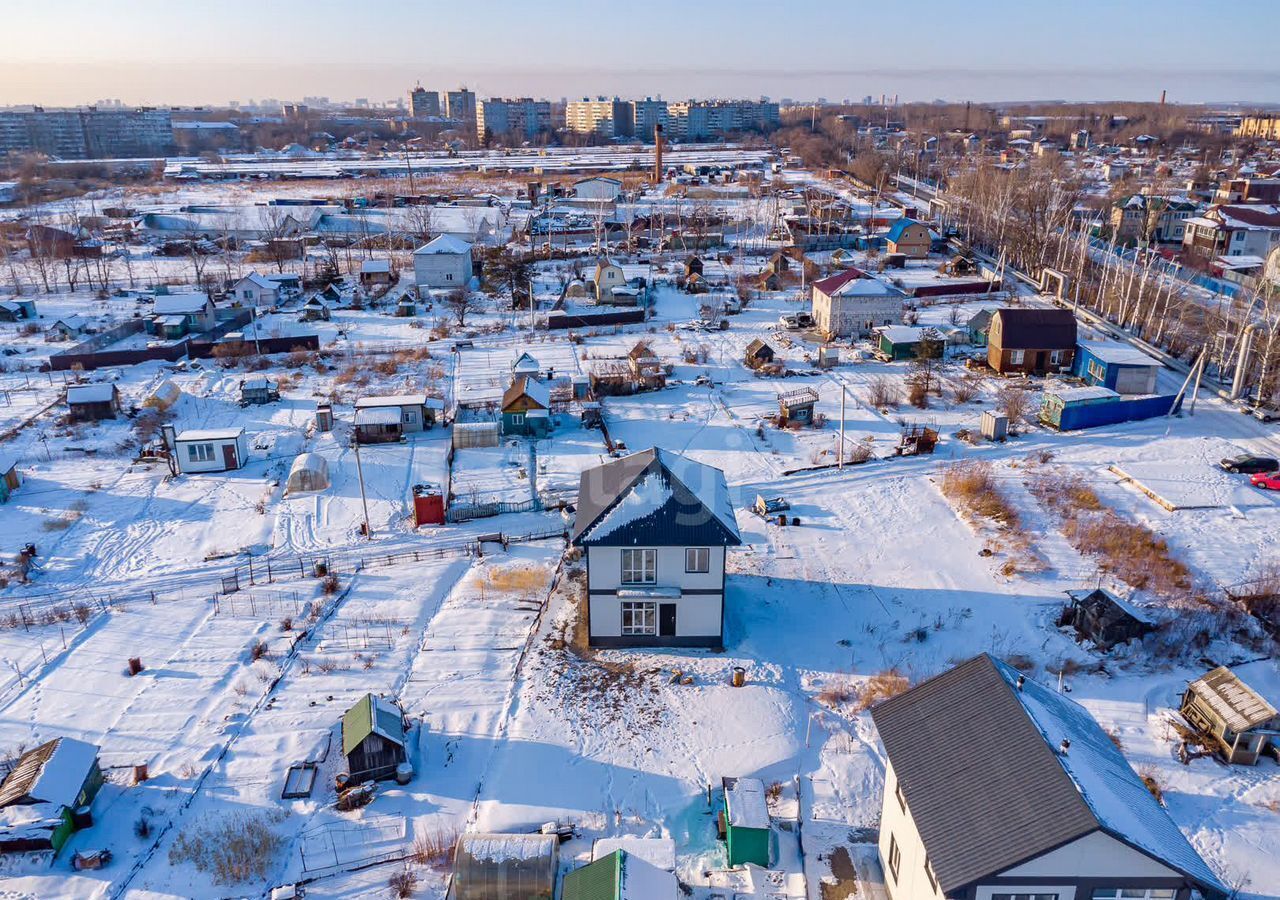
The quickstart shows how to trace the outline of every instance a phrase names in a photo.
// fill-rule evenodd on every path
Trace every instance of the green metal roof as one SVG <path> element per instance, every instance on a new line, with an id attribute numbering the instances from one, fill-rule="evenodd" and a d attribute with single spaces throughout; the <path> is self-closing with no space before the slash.
<path id="1" fill-rule="evenodd" d="M 623 850 L 618 850 L 601 859 L 568 873 L 563 880 L 561 895 L 562 900 L 618 900 L 621 883 Z"/>
<path id="2" fill-rule="evenodd" d="M 342 727 L 343 755 L 350 755 L 370 734 L 375 733 L 402 746 L 404 745 L 404 734 L 402 718 L 398 710 L 389 702 L 375 697 L 370 692 L 359 699 L 343 716 Z"/>

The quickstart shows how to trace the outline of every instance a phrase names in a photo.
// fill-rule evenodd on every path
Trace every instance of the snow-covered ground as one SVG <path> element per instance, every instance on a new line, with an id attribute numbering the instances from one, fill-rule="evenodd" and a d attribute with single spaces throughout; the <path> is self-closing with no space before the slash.
<path id="1" fill-rule="evenodd" d="M 530 337 L 510 311 L 488 308 L 469 322 L 470 348 L 430 335 L 440 309 L 412 324 L 381 309 L 343 310 L 316 326 L 324 353 L 275 363 L 265 374 L 283 379 L 280 402 L 240 406 L 241 365 L 150 363 L 89 374 L 120 388 L 125 409 L 119 420 L 77 426 L 63 421 L 60 376 L 21 371 L 4 375 L 0 449 L 17 457 L 24 483 L 0 509 L 5 554 L 36 543 L 29 583 L 0 587 L 0 749 L 10 755 L 61 734 L 97 743 L 111 780 L 94 806 L 94 820 L 51 865 L 8 862 L 5 888 L 15 896 L 226 897 L 310 877 L 309 897 L 387 897 L 387 879 L 414 844 L 466 830 L 531 831 L 552 820 L 575 825 L 578 834 L 562 847 L 562 870 L 588 861 L 594 837 L 672 837 L 680 876 L 698 899 L 715 893 L 816 898 L 839 858 L 852 859 L 862 896 L 880 897 L 873 848 L 885 759 L 869 716 L 850 699 L 887 671 L 917 682 L 983 650 L 1016 661 L 1029 677 L 1069 689 L 1119 741 L 1130 763 L 1162 784 L 1167 809 L 1216 873 L 1252 900 L 1276 900 L 1280 883 L 1280 781 L 1269 759 L 1252 768 L 1177 760 L 1172 720 L 1181 688 L 1213 662 L 1231 664 L 1272 703 L 1280 702 L 1280 673 L 1269 644 L 1239 633 L 1216 633 L 1204 646 L 1160 656 L 1151 645 L 1102 655 L 1055 626 L 1065 590 L 1098 583 L 1099 560 L 1080 554 L 1033 490 L 1035 478 L 1082 479 L 1108 508 L 1162 537 L 1206 595 L 1270 571 L 1280 526 L 1277 501 L 1213 467 L 1218 458 L 1244 450 L 1280 455 L 1275 431 L 1203 394 L 1195 415 L 1061 434 L 1028 422 L 1004 445 L 963 441 L 1007 381 L 968 372 L 954 356 L 937 366 L 942 391 L 922 410 L 904 402 L 910 363 L 874 361 L 869 342 L 841 343 L 839 366 L 818 370 L 816 341 L 777 322 L 800 308 L 799 285 L 757 297 L 721 331 L 688 327 L 702 301 L 668 283 L 681 260 L 666 256 L 649 323 Z M 580 472 L 610 458 L 604 431 L 582 427 L 576 404 L 557 409 L 549 438 L 453 449 L 448 424 L 388 445 L 351 446 L 353 403 L 362 395 L 431 391 L 483 418 L 509 385 L 512 362 L 526 352 L 561 379 L 620 362 L 639 339 L 672 369 L 665 389 L 603 399 L 608 440 L 634 451 L 658 445 L 724 470 L 744 543 L 729 556 L 725 650 L 585 651 L 581 645 L 582 566 L 558 539 L 461 547 L 480 535 L 561 531 L 572 515 L 536 510 L 448 526 L 412 527 L 413 485 L 449 485 L 456 503 L 575 501 Z M 409 784 L 385 783 L 368 807 L 335 810 L 342 712 L 367 691 L 398 699 L 412 722 Z M 724 776 L 755 776 L 778 788 L 770 803 L 780 839 L 777 883 L 754 886 L 742 870 L 730 871 L 715 835 L 714 796 Z M 136 459 L 158 421 L 147 399 L 167 380 L 182 393 L 162 417 L 181 428 L 245 427 L 250 459 L 235 472 L 172 476 L 164 464 Z M 962 516 L 938 488 L 946 465 L 984 460 L 1021 523 L 1015 538 Z M 236 883 L 218 883 L 200 865 L 218 827 L 249 821 L 263 836 L 261 866 Z M 780 393 L 803 388 L 817 392 L 820 427 L 781 430 L 772 423 Z M 289 465 L 304 451 L 326 460 L 331 484 L 315 493 L 286 493 Z M 950 325 L 997 301 L 971 298 L 917 304 L 920 324 Z M 739 275 L 759 271 L 761 255 L 707 262 L 706 277 L 724 294 Z M 773 345 L 790 375 L 758 377 L 741 360 L 756 337 Z M 934 456 L 896 456 L 903 426 L 934 427 L 941 439 Z M 315 761 L 317 786 L 308 800 L 280 798 L 288 766 Z M 801 524 L 782 527 L 747 511 L 757 495 L 786 497 Z M 71 873 L 71 851 L 108 847 L 116 859 L 101 872 Z M 44 315 L 94 312 L 97 300 L 50 296 Z M 421 866 L 417 897 L 444 897 L 444 873 Z M 937 282 L 936 259 L 896 274 L 908 286 Z M 1115 471 L 1185 500 L 1169 511 Z M 566 264 L 539 266 L 539 297 L 553 294 Z M 842 429 L 847 453 L 865 447 L 871 460 L 835 469 Z M 1133 599 L 1184 616 L 1168 597 L 1142 590 Z M 333 402 L 335 429 L 316 430 L 316 403 Z M 624 261 L 628 277 L 657 272 L 637 256 Z M 337 581 L 314 578 L 317 558 L 331 559 Z M 884 384 L 902 396 L 896 405 L 871 405 Z M 263 334 L 294 321 L 284 313 L 262 318 Z M 957 402 L 955 388 L 973 379 L 973 398 Z M 1159 387 L 1173 392 L 1182 379 L 1167 371 Z"/>

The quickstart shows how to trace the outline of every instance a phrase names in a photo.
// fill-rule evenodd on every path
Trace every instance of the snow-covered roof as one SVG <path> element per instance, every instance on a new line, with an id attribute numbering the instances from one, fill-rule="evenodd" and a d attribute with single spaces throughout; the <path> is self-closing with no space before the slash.
<path id="1" fill-rule="evenodd" d="M 175 435 L 175 442 L 209 441 L 236 440 L 245 433 L 243 428 L 228 428 L 224 429 L 195 429 L 182 431 Z"/>
<path id="2" fill-rule="evenodd" d="M 1102 588 L 1095 588 L 1091 589 L 1079 589 L 1069 590 L 1064 592 L 1075 601 L 1082 601 L 1096 594 L 1101 594 L 1117 607 L 1136 620 L 1145 624 L 1157 625 L 1157 620 L 1151 611 L 1144 607 L 1136 605 L 1112 592 Z"/>
<path id="3" fill-rule="evenodd" d="M 1045 395 L 1057 397 L 1063 402 L 1078 402 L 1090 400 L 1100 400 L 1116 398 L 1120 396 L 1116 391 L 1100 386 L 1057 386 L 1051 385 L 1045 388 Z"/>
<path id="4" fill-rule="evenodd" d="M 1221 666 L 1189 684 L 1189 689 L 1209 706 L 1233 731 L 1240 732 L 1264 725 L 1279 715 L 1274 707 L 1225 666 Z"/>
<path id="5" fill-rule="evenodd" d="M 73 385 L 67 388 L 67 403 L 72 404 L 108 402 L 112 400 L 116 389 L 112 383 L 94 383 L 96 384 Z"/>
<path id="6" fill-rule="evenodd" d="M 984 653 L 874 707 L 872 716 L 943 893 L 948 895 L 1100 830 L 1184 875 L 1196 888 L 1226 895 L 1225 888 L 1129 765 L 1121 751 L 1083 706 Z"/>
<path id="7" fill-rule="evenodd" d="M 237 286 L 247 283 L 251 284 L 263 290 L 275 290 L 278 286 L 275 282 L 261 275 L 255 271 L 245 276 L 237 282 Z"/>
<path id="8" fill-rule="evenodd" d="M 362 262 L 360 271 L 363 273 L 372 273 L 376 274 L 383 273 L 389 273 L 391 270 L 391 261 L 388 259 L 367 259 Z"/>
<path id="9" fill-rule="evenodd" d="M 730 778 L 726 777 L 723 781 L 727 819 L 727 823 L 733 827 L 755 829 L 769 829 L 769 820 L 764 783 L 758 778 Z"/>
<path id="10" fill-rule="evenodd" d="M 428 398 L 423 394 L 405 394 L 403 395 L 390 395 L 358 398 L 355 405 L 357 409 L 363 409 L 385 407 L 421 406 L 427 404 Z"/>
<path id="11" fill-rule="evenodd" d="M 207 295 L 203 293 L 186 293 L 182 294 L 156 295 L 153 302 L 153 312 L 158 315 L 184 315 L 197 314 L 204 311 L 209 301 Z"/>
<path id="12" fill-rule="evenodd" d="M 651 544 L 675 545 L 684 540 L 691 546 L 738 545 L 741 541 L 723 471 L 667 450 L 651 448 L 582 472 L 573 540 L 635 542 L 642 536 Z"/>
<path id="13" fill-rule="evenodd" d="M 923 326 L 892 325 L 888 326 L 879 326 L 876 330 L 893 344 L 907 344 L 920 342 L 924 337 L 926 331 L 931 330 Z"/>
<path id="14" fill-rule="evenodd" d="M 399 407 L 366 407 L 355 410 L 354 422 L 356 426 L 371 425 L 393 425 L 401 423 L 401 412 Z"/>
<path id="15" fill-rule="evenodd" d="M 0 807 L 7 806 L 24 798 L 29 798 L 50 804 L 56 808 L 73 806 L 98 755 L 98 746 L 72 738 L 62 737 L 46 743 L 25 754 L 0 786 Z"/>
<path id="16" fill-rule="evenodd" d="M 423 246 L 414 251 L 414 255 L 428 255 L 441 254 L 458 255 L 471 253 L 472 245 L 452 235 L 446 234 L 441 234 Z"/>
<path id="17" fill-rule="evenodd" d="M 599 838 L 594 842 L 592 850 L 592 860 L 599 860 L 618 850 L 623 850 L 629 855 L 643 859 L 655 866 L 669 871 L 675 868 L 676 858 L 674 841 L 670 838 L 645 838 L 625 836 L 610 838 Z"/>
<path id="18" fill-rule="evenodd" d="M 1137 366 L 1151 366 L 1158 367 L 1162 365 L 1159 361 L 1151 357 L 1134 347 L 1122 343 L 1111 341 L 1094 341 L 1082 340 L 1078 342 L 1080 348 L 1097 359 L 1110 364 Z"/>

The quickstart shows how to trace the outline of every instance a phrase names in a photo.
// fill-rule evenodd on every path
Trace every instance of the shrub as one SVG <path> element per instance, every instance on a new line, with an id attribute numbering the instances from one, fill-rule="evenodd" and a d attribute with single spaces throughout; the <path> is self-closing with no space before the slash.
<path id="1" fill-rule="evenodd" d="M 895 669 L 889 669 L 871 676 L 863 687 L 859 689 L 857 698 L 854 704 L 854 711 L 859 713 L 867 710 L 881 702 L 905 692 L 910 686 L 909 679 Z"/>
<path id="2" fill-rule="evenodd" d="M 452 861 L 454 849 L 459 836 L 458 829 L 449 827 L 438 827 L 427 831 L 415 838 L 411 857 L 416 864 L 439 869 L 447 868 Z"/>
<path id="3" fill-rule="evenodd" d="M 216 884 L 230 884 L 250 881 L 263 882 L 275 862 L 275 856 L 282 843 L 280 835 L 271 828 L 271 822 L 265 814 L 251 811 L 237 811 L 195 823 L 177 837 L 169 851 L 169 865 L 189 863 L 200 871 L 208 874 Z"/>
<path id="4" fill-rule="evenodd" d="M 879 376 L 871 381 L 868 394 L 868 403 L 877 408 L 895 408 L 901 401 L 901 393 L 897 386 L 888 378 L 884 376 Z"/>
<path id="5" fill-rule="evenodd" d="M 942 494 L 970 516 L 990 519 L 1004 528 L 1015 528 L 1019 523 L 1018 515 L 997 486 L 990 464 L 983 462 L 963 462 L 954 464 L 944 470 L 941 486 Z"/>
<path id="6" fill-rule="evenodd" d="M 397 898 L 407 898 L 412 897 L 418 884 L 418 874 L 408 866 L 392 874 L 388 880 L 388 884 L 393 896 Z"/>

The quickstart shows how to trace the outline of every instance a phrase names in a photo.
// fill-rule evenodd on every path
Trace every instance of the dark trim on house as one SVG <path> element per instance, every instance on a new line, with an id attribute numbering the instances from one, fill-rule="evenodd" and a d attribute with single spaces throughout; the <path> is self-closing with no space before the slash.
<path id="1" fill-rule="evenodd" d="M 723 644 L 722 635 L 665 636 L 653 635 L 597 636 L 588 634 L 588 643 L 589 647 L 606 649 L 621 648 L 652 648 L 675 647 L 722 649 Z"/>
<path id="2" fill-rule="evenodd" d="M 621 585 L 615 589 L 588 589 L 589 596 L 607 596 L 616 597 L 619 590 L 630 590 L 643 589 L 647 587 L 662 587 L 659 585 Z M 681 597 L 694 596 L 723 596 L 723 588 L 719 590 L 712 588 L 685 589 L 681 588 Z M 665 598 L 618 598 L 630 600 L 643 600 L 647 599 L 658 600 Z"/>

